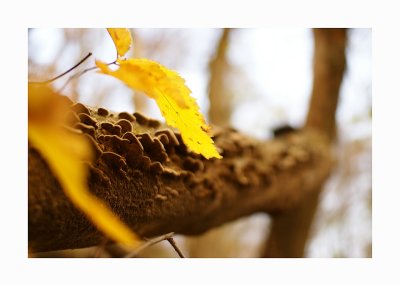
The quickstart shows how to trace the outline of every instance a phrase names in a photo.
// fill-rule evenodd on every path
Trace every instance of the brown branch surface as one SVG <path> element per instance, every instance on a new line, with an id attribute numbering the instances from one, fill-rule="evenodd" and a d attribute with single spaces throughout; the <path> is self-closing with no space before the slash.
<path id="1" fill-rule="evenodd" d="M 207 160 L 201 156 L 190 152 L 182 142 L 180 134 L 165 127 L 155 120 L 149 119 L 138 113 L 130 114 L 125 112 L 114 114 L 102 108 L 92 109 L 78 103 L 72 106 L 75 122 L 73 127 L 89 138 L 96 153 L 96 160 L 87 164 L 91 170 L 88 180 L 89 189 L 108 204 L 119 217 L 141 236 L 150 237 L 171 232 L 183 234 L 198 234 L 229 221 L 257 212 L 277 213 L 290 208 L 320 185 L 328 175 L 331 165 L 331 158 L 327 140 L 318 133 L 311 131 L 293 132 L 270 141 L 262 142 L 239 133 L 232 129 L 214 128 L 214 139 L 224 158 Z M 68 199 L 46 163 L 37 150 L 30 145 L 28 155 L 29 216 L 28 220 L 29 250 L 35 252 L 79 248 L 96 245 L 104 241 L 104 237 Z"/>

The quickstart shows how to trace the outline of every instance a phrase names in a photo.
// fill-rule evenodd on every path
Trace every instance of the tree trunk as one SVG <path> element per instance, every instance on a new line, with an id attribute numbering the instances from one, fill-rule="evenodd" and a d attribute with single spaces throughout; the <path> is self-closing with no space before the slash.
<path id="1" fill-rule="evenodd" d="M 229 221 L 257 212 L 277 213 L 291 208 L 303 198 L 316 191 L 329 174 L 332 162 L 328 142 L 317 132 L 307 130 L 290 133 L 267 142 L 263 142 L 238 133 L 234 130 L 214 127 L 214 139 L 224 158 L 207 160 L 201 156 L 188 151 L 181 138 L 180 134 L 164 127 L 157 121 L 136 113 L 132 115 L 127 113 L 113 114 L 103 109 L 94 110 L 78 103 L 73 106 L 80 120 L 74 126 L 90 138 L 97 155 L 96 160 L 88 164 L 90 171 L 88 182 L 89 189 L 108 204 L 112 210 L 139 235 L 148 237 L 171 232 L 186 234 L 198 234 Z M 28 184 L 29 188 L 28 203 L 28 238 L 30 251 L 35 252 L 87 247 L 99 244 L 105 238 L 68 199 L 46 163 L 37 150 L 30 146 L 28 154 Z"/>
<path id="2" fill-rule="evenodd" d="M 210 122 L 219 126 L 224 127 L 230 126 L 231 110 L 232 99 L 229 93 L 229 89 L 227 85 L 227 75 L 229 72 L 230 66 L 228 61 L 226 55 L 228 49 L 229 37 L 231 33 L 231 29 L 225 28 L 218 43 L 218 45 L 214 56 L 209 65 L 210 76 L 209 83 L 209 97 L 210 101 L 209 116 Z"/>
<path id="3" fill-rule="evenodd" d="M 332 142 L 335 135 L 335 117 L 341 83 L 345 69 L 346 61 L 345 53 L 346 43 L 346 29 L 314 29 L 314 41 L 315 45 L 314 58 L 314 77 L 312 93 L 305 128 L 308 129 L 316 130 L 325 135 Z M 314 215 L 318 205 L 319 195 L 323 181 L 313 192 L 312 192 L 297 206 L 287 212 L 274 216 L 270 234 L 263 257 L 303 257 L 306 244 Z"/>

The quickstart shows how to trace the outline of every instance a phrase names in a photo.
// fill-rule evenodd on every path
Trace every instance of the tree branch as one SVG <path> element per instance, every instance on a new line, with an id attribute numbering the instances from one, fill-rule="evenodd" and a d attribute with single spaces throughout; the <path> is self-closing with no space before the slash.
<path id="1" fill-rule="evenodd" d="M 239 133 L 234 130 L 214 128 L 214 139 L 224 158 L 207 160 L 201 156 L 188 151 L 181 138 L 180 134 L 162 126 L 159 122 L 137 113 L 131 114 L 125 113 L 113 114 L 102 108 L 92 109 L 78 103 L 71 107 L 78 115 L 74 127 L 90 138 L 97 155 L 95 161 L 88 164 L 90 171 L 88 181 L 89 189 L 104 201 L 139 235 L 149 237 L 171 232 L 183 234 L 197 234 L 237 218 L 258 212 L 277 213 L 291 208 L 305 196 L 317 189 L 329 174 L 331 163 L 329 144 L 324 135 L 311 131 L 293 132 L 270 141 L 262 142 Z M 46 163 L 37 150 L 30 146 L 28 154 L 29 215 L 28 222 L 29 250 L 35 252 L 85 247 L 100 244 L 105 238 L 68 199 Z"/>

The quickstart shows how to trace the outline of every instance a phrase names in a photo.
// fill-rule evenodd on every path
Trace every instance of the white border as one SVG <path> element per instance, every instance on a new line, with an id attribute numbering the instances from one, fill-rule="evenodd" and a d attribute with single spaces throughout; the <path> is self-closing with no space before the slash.
<path id="1" fill-rule="evenodd" d="M 398 9 L 387 1 L 373 7 L 370 1 L 275 1 L 182 1 L 111 1 L 104 3 L 74 0 L 61 2 L 39 1 L 14 1 L 0 5 L 4 15 L 2 19 L 1 69 L 2 119 L 1 148 L 3 152 L 1 176 L 2 181 L 1 230 L 1 285 L 25 285 L 65 285 L 89 283 L 95 285 L 117 285 L 146 283 L 179 284 L 203 285 L 207 283 L 218 284 L 261 284 L 275 283 L 282 285 L 303 283 L 309 285 L 344 285 L 359 284 L 376 285 L 386 280 L 393 284 L 399 283 L 399 277 L 395 271 L 393 258 L 399 253 L 398 214 L 399 182 L 393 178 L 398 177 L 399 143 L 398 137 L 399 109 L 398 98 L 399 66 L 398 56 L 400 49 L 398 38 Z M 188 260 L 150 259 L 131 260 L 55 259 L 27 259 L 27 209 L 27 148 L 27 104 L 26 99 L 27 59 L 27 27 L 100 27 L 104 26 L 170 27 L 373 27 L 373 33 L 373 246 L 373 259 L 281 259 L 277 260 L 255 259 L 192 259 Z"/>

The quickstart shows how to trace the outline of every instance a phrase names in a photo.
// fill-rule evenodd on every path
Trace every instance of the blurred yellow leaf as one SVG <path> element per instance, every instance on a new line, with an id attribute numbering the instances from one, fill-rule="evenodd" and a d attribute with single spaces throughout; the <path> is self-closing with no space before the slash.
<path id="1" fill-rule="evenodd" d="M 179 74 L 153 61 L 145 59 L 130 59 L 126 60 L 118 60 L 119 68 L 113 72 L 107 65 L 97 60 L 96 65 L 100 68 L 101 72 L 118 78 L 131 88 L 144 92 L 150 97 L 156 100 L 159 108 L 168 125 L 175 127 L 180 131 L 184 142 L 193 152 L 201 154 L 206 158 L 223 158 L 218 152 L 210 135 L 210 127 L 206 125 L 205 121 L 199 110 L 197 103 L 190 95 L 191 91 L 185 84 L 185 80 L 179 76 Z"/>
<path id="2" fill-rule="evenodd" d="M 92 157 L 92 152 L 90 144 L 85 137 L 65 130 L 60 126 L 64 124 L 62 115 L 68 108 L 66 104 L 58 94 L 54 93 L 50 87 L 45 85 L 30 85 L 28 87 L 28 108 L 29 112 L 28 117 L 28 137 L 31 144 L 38 149 L 41 154 L 46 160 L 54 174 L 58 179 L 61 186 L 67 196 L 98 228 L 111 238 L 118 242 L 134 247 L 138 245 L 139 241 L 136 235 L 124 224 L 119 219 L 102 201 L 88 191 L 86 183 L 87 173 L 87 169 L 83 162 L 84 160 L 90 161 Z"/>
<path id="3" fill-rule="evenodd" d="M 129 30 L 125 28 L 107 28 L 107 30 L 111 37 L 113 41 L 117 51 L 119 57 L 123 57 L 127 52 L 129 49 L 132 43 L 132 39 L 131 34 Z"/>

